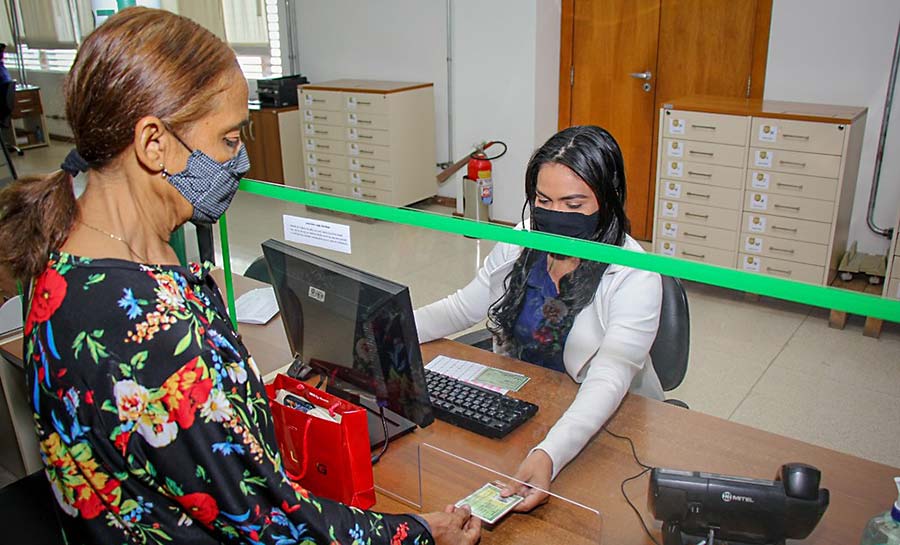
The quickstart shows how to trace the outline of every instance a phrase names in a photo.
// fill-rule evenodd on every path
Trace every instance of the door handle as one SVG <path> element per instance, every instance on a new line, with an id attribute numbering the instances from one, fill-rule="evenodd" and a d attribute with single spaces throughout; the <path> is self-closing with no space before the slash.
<path id="1" fill-rule="evenodd" d="M 640 72 L 630 73 L 630 77 L 643 80 L 648 81 L 652 78 L 652 74 L 649 70 L 644 72 Z"/>

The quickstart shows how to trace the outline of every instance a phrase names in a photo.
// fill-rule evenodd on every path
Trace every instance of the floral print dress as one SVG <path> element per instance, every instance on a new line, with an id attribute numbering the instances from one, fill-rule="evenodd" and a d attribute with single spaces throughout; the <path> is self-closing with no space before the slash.
<path id="1" fill-rule="evenodd" d="M 331 543 L 352 544 L 432 544 L 429 532 L 416 517 L 362 511 L 313 496 L 285 477 L 265 393 L 256 365 L 231 327 L 222 300 L 207 267 L 148 266 L 115 259 L 92 260 L 54 252 L 45 271 L 36 279 L 25 327 L 27 380 L 45 471 L 60 509 L 58 514 L 69 544 L 265 543 L 274 545 Z"/>

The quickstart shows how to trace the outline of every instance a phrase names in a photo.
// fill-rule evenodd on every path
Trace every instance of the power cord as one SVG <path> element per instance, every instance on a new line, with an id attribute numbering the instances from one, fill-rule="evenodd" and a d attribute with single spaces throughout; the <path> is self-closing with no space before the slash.
<path id="1" fill-rule="evenodd" d="M 383 405 L 379 405 L 379 413 L 381 418 L 384 435 L 384 442 L 381 451 L 377 455 L 373 455 L 371 459 L 372 466 L 373 465 L 377 464 L 388 448 L 389 442 L 388 427 L 385 413 Z"/>
<path id="2" fill-rule="evenodd" d="M 626 484 L 643 476 L 655 467 L 643 463 L 638 457 L 635 446 L 631 438 L 627 436 L 617 434 L 604 427 L 604 431 L 615 438 L 627 441 L 630 447 L 632 455 L 635 461 L 643 470 L 638 473 L 621 481 L 620 488 L 621 492 L 626 502 L 635 514 L 648 537 L 656 545 L 661 545 L 653 535 L 645 522 L 641 513 L 630 499 L 625 488 Z"/>

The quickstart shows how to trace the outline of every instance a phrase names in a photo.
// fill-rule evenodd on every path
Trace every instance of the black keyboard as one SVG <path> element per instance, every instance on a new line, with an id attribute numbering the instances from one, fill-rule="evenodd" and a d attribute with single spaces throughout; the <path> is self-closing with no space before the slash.
<path id="1" fill-rule="evenodd" d="M 457 426 L 491 438 L 502 438 L 534 415 L 538 409 L 537 405 L 469 384 L 439 373 L 425 369 L 425 375 L 431 402 L 437 418 Z"/>

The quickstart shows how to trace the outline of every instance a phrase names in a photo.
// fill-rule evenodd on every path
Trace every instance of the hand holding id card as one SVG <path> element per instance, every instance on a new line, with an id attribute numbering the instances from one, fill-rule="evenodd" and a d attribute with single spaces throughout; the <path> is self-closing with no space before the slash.
<path id="1" fill-rule="evenodd" d="M 513 495 L 506 497 L 501 497 L 502 487 L 494 483 L 488 483 L 456 503 L 456 507 L 468 506 L 473 516 L 478 518 L 488 525 L 493 525 L 523 500 L 523 496 Z"/>

